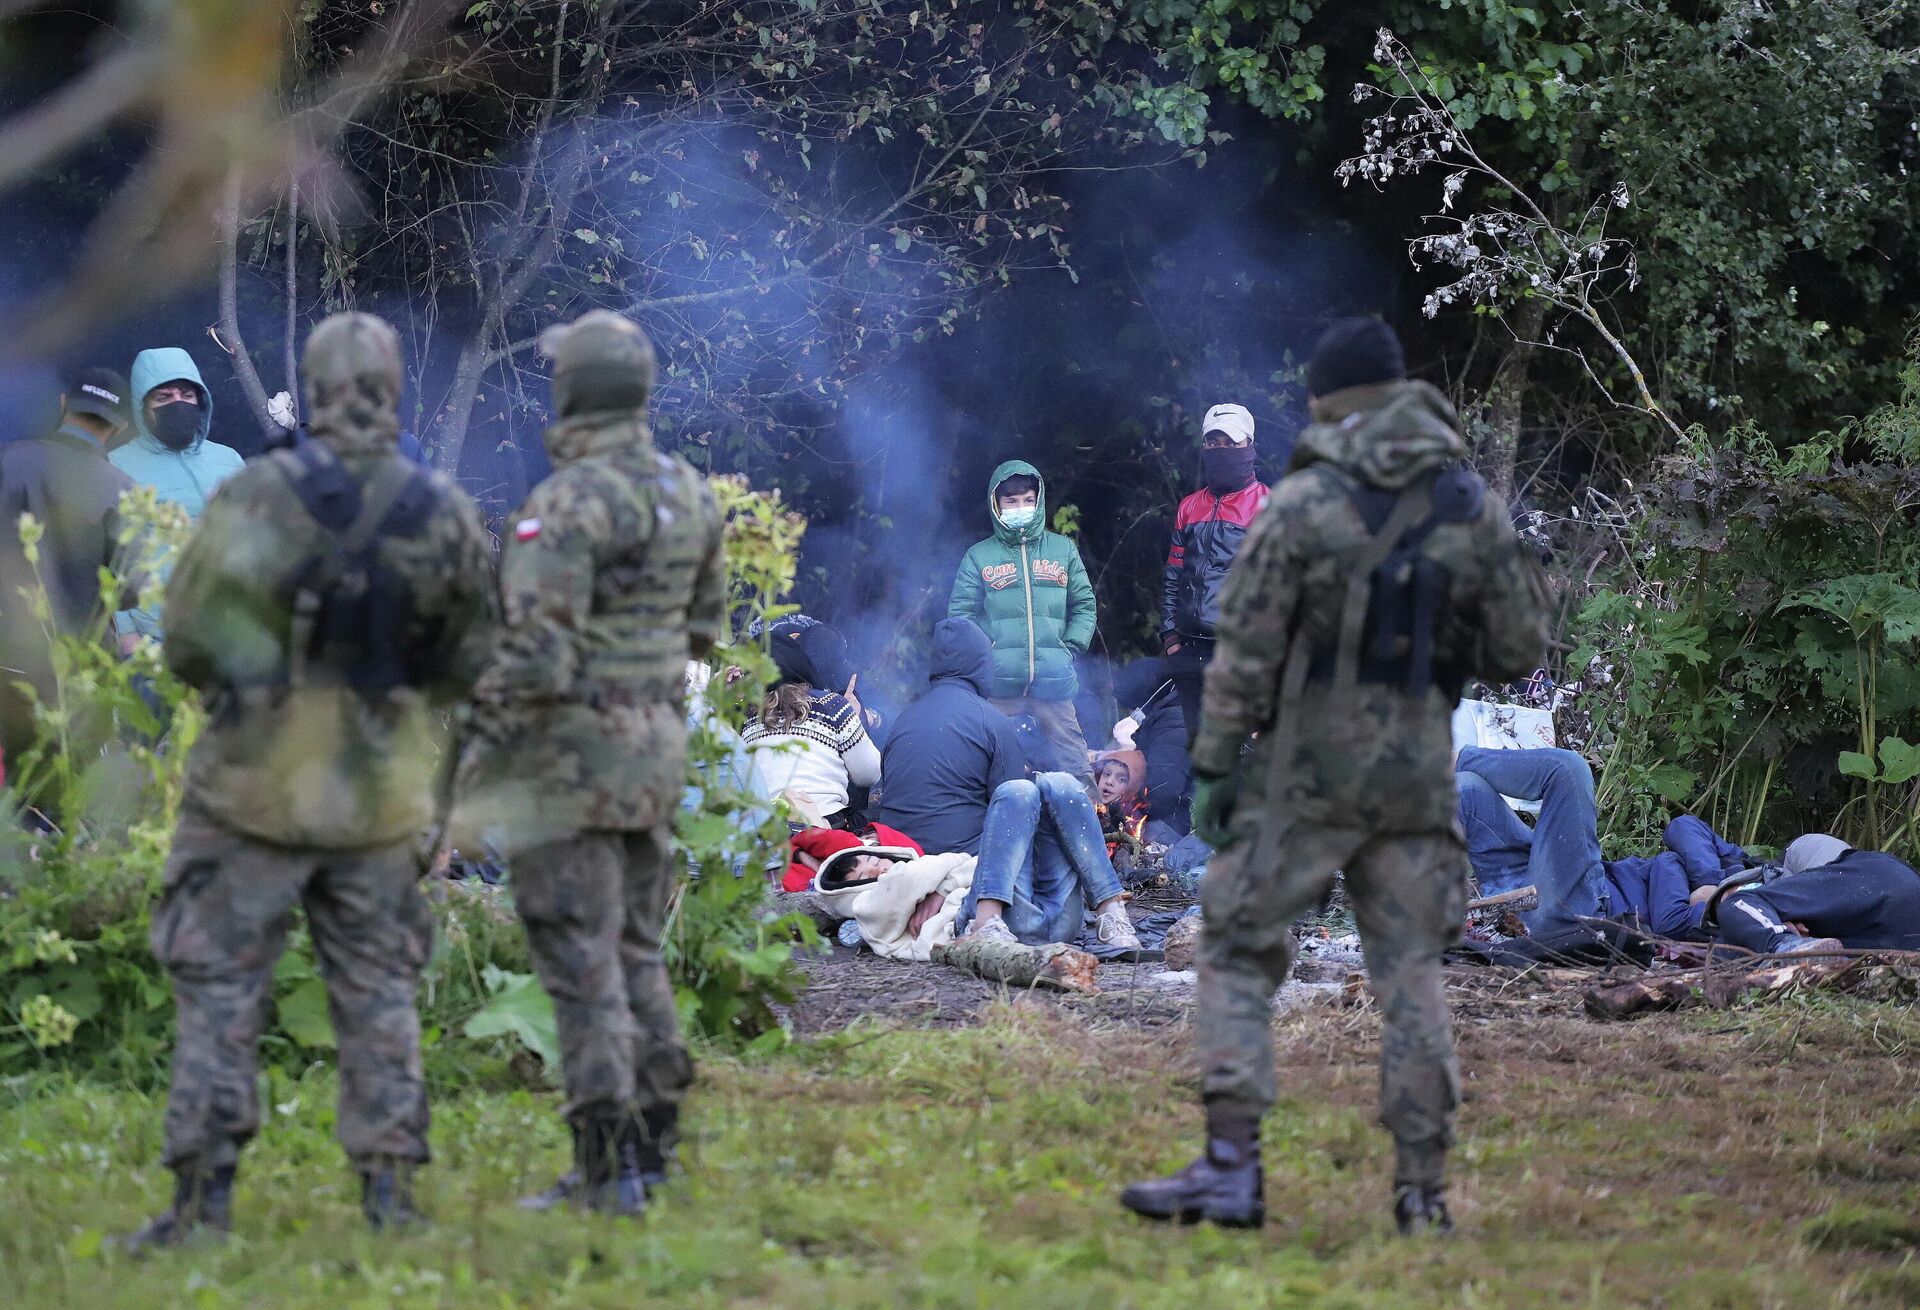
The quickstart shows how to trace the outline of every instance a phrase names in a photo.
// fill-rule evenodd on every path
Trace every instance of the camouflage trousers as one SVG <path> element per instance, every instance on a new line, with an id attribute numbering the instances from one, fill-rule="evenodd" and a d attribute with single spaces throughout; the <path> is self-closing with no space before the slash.
<path id="1" fill-rule="evenodd" d="M 1373 834 L 1262 815 L 1257 822 L 1237 824 L 1242 837 L 1214 858 L 1202 883 L 1204 930 L 1200 944 L 1197 1029 L 1204 1062 L 1203 1092 L 1211 1113 L 1258 1118 L 1276 1097 L 1271 997 L 1290 972 L 1296 951 L 1290 925 L 1322 898 L 1336 870 L 1343 870 L 1362 939 L 1367 969 L 1383 1018 L 1380 1077 L 1381 1119 L 1396 1140 L 1396 1183 L 1440 1184 L 1458 1098 L 1458 1073 L 1441 972 L 1441 953 L 1457 941 L 1464 919 L 1466 863 L 1464 845 L 1457 833 Z"/>
<path id="2" fill-rule="evenodd" d="M 421 1061 L 416 993 L 433 934 L 430 913 L 417 888 L 419 865 L 411 842 L 351 852 L 270 845 L 225 829 L 190 803 L 181 814 L 151 932 L 152 949 L 173 980 L 178 1025 L 166 1122 L 167 1165 L 230 1166 L 258 1129 L 257 1044 L 271 1011 L 273 977 L 296 908 L 304 908 L 337 1039 L 340 1082 L 336 1135 L 355 1164 L 386 1158 L 426 1162 L 429 1113 Z"/>
<path id="3" fill-rule="evenodd" d="M 642 831 L 591 831 L 573 838 L 533 847 L 513 858 L 512 875 L 516 907 L 524 925 L 537 974 L 555 1004 L 567 1099 L 564 1114 L 576 1124 L 677 1104 L 692 1080 L 692 1061 L 680 1034 L 673 993 L 660 948 L 665 915 L 676 877 L 668 826 Z"/>

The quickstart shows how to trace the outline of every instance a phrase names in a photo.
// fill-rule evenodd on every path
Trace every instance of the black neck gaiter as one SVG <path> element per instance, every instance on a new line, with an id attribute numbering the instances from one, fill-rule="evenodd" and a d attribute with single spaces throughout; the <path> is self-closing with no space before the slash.
<path id="1" fill-rule="evenodd" d="M 1218 494 L 1225 494 L 1239 490 L 1251 483 L 1255 476 L 1256 455 L 1252 445 L 1202 449 L 1203 478 L 1209 489 Z"/>

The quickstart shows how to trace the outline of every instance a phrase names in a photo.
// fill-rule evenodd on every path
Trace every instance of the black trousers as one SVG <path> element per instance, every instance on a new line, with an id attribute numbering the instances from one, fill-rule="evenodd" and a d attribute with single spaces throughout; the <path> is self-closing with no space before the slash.
<path id="1" fill-rule="evenodd" d="M 1720 939 L 1760 953 L 1774 952 L 1797 935 L 1787 924 L 1802 924 L 1811 936 L 1836 938 L 1852 949 L 1920 949 L 1920 874 L 1890 856 L 1873 852 L 1850 852 L 1834 865 L 1786 876 L 1764 886 L 1729 894 L 1718 909 Z"/>
<path id="2" fill-rule="evenodd" d="M 1197 736 L 1200 720 L 1205 672 L 1215 653 L 1216 642 L 1212 639 L 1182 637 L 1182 646 L 1178 652 L 1166 657 L 1167 677 L 1174 683 L 1175 691 L 1186 720 L 1187 744 L 1190 749 Z"/>

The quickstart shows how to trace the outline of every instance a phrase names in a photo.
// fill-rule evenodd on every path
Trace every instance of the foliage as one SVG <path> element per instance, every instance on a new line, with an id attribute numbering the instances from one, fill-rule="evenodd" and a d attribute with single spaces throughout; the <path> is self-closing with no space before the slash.
<path id="1" fill-rule="evenodd" d="M 664 440 L 722 445 L 733 469 L 774 435 L 832 411 L 853 374 L 906 343 L 952 331 L 980 300 L 1024 270 L 1065 267 L 1071 250 L 1055 174 L 1073 154 L 1132 153 L 1149 142 L 1124 90 L 1101 79 L 1072 5 L 838 1 L 789 4 L 572 5 L 490 0 L 471 6 L 455 40 L 394 101 L 371 107 L 345 149 L 346 171 L 376 202 L 313 242 L 326 304 L 385 305 L 421 343 L 413 363 L 451 385 L 417 388 L 425 406 L 415 420 L 445 466 L 459 468 L 471 421 L 502 442 L 529 405 L 527 370 L 542 326 L 598 306 L 636 316 L 662 348 L 656 416 Z M 362 5 L 320 4 L 312 15 L 304 76 L 319 77 L 341 62 L 368 21 Z M 271 224 L 254 258 L 272 259 Z"/>
<path id="2" fill-rule="evenodd" d="M 1321 77 L 1327 51 L 1319 44 L 1301 42 L 1320 5 L 1318 0 L 1135 0 L 1118 6 L 1116 15 L 1091 7 L 1082 21 L 1114 41 L 1150 49 L 1154 61 L 1184 74 L 1183 82 L 1159 87 L 1143 78 L 1130 103 L 1167 140 L 1197 146 L 1207 140 L 1211 88 L 1239 99 L 1261 113 L 1293 120 L 1305 120 L 1324 95 Z"/>
<path id="3" fill-rule="evenodd" d="M 1710 815 L 1741 840 L 1785 840 L 1801 830 L 1832 831 L 1862 846 L 1911 852 L 1920 849 L 1920 764 L 1912 744 L 1920 738 L 1920 462 L 1920 366 L 1908 369 L 1906 397 L 1845 430 L 1780 453 L 1765 437 L 1749 431 L 1722 448 L 1694 436 L 1614 520 L 1621 535 L 1612 580 L 1588 601 L 1579 619 L 1581 647 L 1569 660 L 1572 671 L 1606 668 L 1610 680 L 1588 693 L 1598 752 L 1605 760 L 1601 806 L 1628 838 L 1649 836 L 1646 792 Z"/>
<path id="4" fill-rule="evenodd" d="M 156 1097 L 59 1080 L 0 1087 L 0 1173 L 10 1184 L 0 1254 L 17 1307 L 391 1307 L 395 1310 L 630 1306 L 1087 1307 L 1396 1310 L 1409 1305 L 1500 1307 L 1902 1307 L 1913 1288 L 1869 1282 L 1901 1268 L 1894 1241 L 1910 1235 L 1911 1060 L 1920 1020 L 1909 1008 L 1841 999 L 1661 1018 L 1601 1030 L 1577 1018 L 1507 1014 L 1476 1032 L 1452 1189 L 1459 1230 L 1449 1242 L 1412 1247 L 1391 1232 L 1391 1145 L 1373 1120 L 1374 1027 L 1351 1011 L 1308 1005 L 1278 1019 L 1286 1091 L 1264 1124 L 1268 1158 L 1288 1161 L 1265 1233 L 1251 1238 L 1206 1226 L 1147 1228 L 1116 1207 L 1122 1184 L 1182 1165 L 1201 1142 L 1189 1042 L 1183 1031 L 1072 1017 L 1027 1004 L 996 1010 L 981 1027 L 919 1031 L 867 1025 L 756 1061 L 708 1058 L 687 1112 L 686 1176 L 669 1184 L 641 1227 L 589 1216 L 518 1212 L 513 1198 L 548 1181 L 566 1152 L 564 1125 L 533 1097 L 482 1089 L 435 1100 L 431 1164 L 417 1184 L 432 1224 L 378 1237 L 367 1233 L 331 1131 L 332 1074 L 268 1072 L 268 1122 L 245 1158 L 232 1242 L 158 1254 L 135 1267 L 104 1242 L 165 1204 L 169 1181 L 156 1156 L 163 1111 Z M 1543 1078 L 1544 1059 L 1587 1076 Z"/>
<path id="5" fill-rule="evenodd" d="M 16 829 L 0 863 L 0 1075 L 63 1067 L 148 1086 L 163 1079 L 172 1018 L 170 990 L 147 945 L 150 908 L 162 885 L 166 853 L 184 791 L 185 761 L 203 718 L 196 699 L 166 668 L 156 645 L 142 645 L 121 658 L 98 631 L 52 637 L 44 586 L 29 595 L 53 651 L 51 687 L 25 685 L 36 705 L 38 744 L 15 764 L 12 795 L 33 797 L 39 832 Z M 785 822 L 769 811 L 751 812 L 735 778 L 705 782 L 730 759 L 741 710 L 727 703 L 712 707 L 693 732 L 694 806 L 681 814 L 679 837 L 694 876 L 678 893 L 667 930 L 666 955 L 689 1029 L 724 1046 L 785 1039 L 774 1007 L 794 994 L 793 943 L 816 941 L 810 923 L 768 916 L 762 866 L 786 844 Z M 526 1073 L 522 1047 L 557 1069 L 552 1005 L 531 975 L 520 930 L 501 891 L 432 883 L 438 930 L 421 1000 L 428 1069 L 437 1086 L 510 1081 Z M 728 515 L 730 590 L 742 623 L 782 611 L 776 600 L 791 582 L 802 524 L 772 495 L 723 478 L 715 489 Z M 303 929 L 295 932 L 275 972 L 275 1017 L 262 1040 L 263 1062 L 295 1073 L 330 1060 L 334 1042 L 321 980 Z M 155 507 L 151 490 L 128 493 L 128 544 L 144 552 L 127 573 L 144 579 L 149 604 L 187 527 L 177 507 Z M 760 642 L 744 641 L 719 656 L 762 677 L 772 667 Z M 38 525 L 28 518 L 23 532 L 28 559 L 37 561 Z M 123 584 L 109 575 L 102 594 L 118 599 Z"/>
<path id="6" fill-rule="evenodd" d="M 0 840 L 0 1072 L 32 1066 L 53 1052 L 62 1060 L 98 1061 L 116 1074 L 141 1077 L 166 1039 L 168 994 L 146 950 L 146 904 L 156 892 L 183 790 L 186 753 L 199 730 L 202 714 L 148 643 L 119 658 L 110 637 L 108 613 L 128 590 L 118 576 L 102 577 L 102 614 L 88 631 L 58 634 L 41 572 L 42 525 L 26 514 L 17 527 L 34 582 L 6 612 L 17 633 L 31 622 L 48 657 L 45 667 L 14 685 L 34 711 L 34 745 L 8 761 L 7 828 Z M 124 577 L 140 580 L 138 602 L 151 605 L 187 523 L 178 507 L 158 504 L 151 489 L 138 489 L 122 498 Z"/>
<path id="7" fill-rule="evenodd" d="M 1364 92 L 1417 97 L 1471 140 L 1484 166 L 1480 191 L 1462 193 L 1451 169 L 1434 216 L 1452 227 L 1484 213 L 1503 239 L 1545 246 L 1544 257 L 1501 266 L 1497 294 L 1452 299 L 1481 321 L 1450 322 L 1444 349 L 1467 396 L 1510 380 L 1507 341 L 1520 348 L 1527 408 L 1536 427 L 1561 414 L 1563 393 L 1595 376 L 1632 393 L 1635 380 L 1609 341 L 1590 354 L 1542 318 L 1534 278 L 1576 270 L 1554 241 L 1538 242 L 1542 223 L 1572 235 L 1571 251 L 1589 250 L 1586 230 L 1605 218 L 1606 264 L 1633 255 L 1603 304 L 1609 330 L 1643 364 L 1654 407 L 1721 429 L 1748 422 L 1792 446 L 1869 400 L 1891 399 L 1920 257 L 1914 218 L 1920 211 L 1920 148 L 1912 112 L 1920 91 L 1920 13 L 1876 0 L 1750 2 L 1718 0 L 1695 6 L 1399 0 L 1375 11 L 1321 8 L 1297 29 L 1328 83 L 1351 69 Z M 1184 59 L 1223 69 L 1234 56 L 1206 36 L 1209 20 L 1158 0 L 1138 0 L 1123 7 Z M 1260 0 L 1231 10 L 1247 31 L 1298 23 L 1301 7 L 1290 0 Z M 1624 456 L 1671 448 L 1673 433 L 1642 425 Z M 1381 235 L 1405 240 L 1400 212 L 1387 211 Z M 1368 57 L 1388 31 L 1405 57 Z M 1490 315 L 1502 330 L 1481 350 L 1482 328 Z M 1316 111 L 1336 133 L 1335 99 Z M 1310 96 L 1285 106 L 1290 115 L 1319 99 Z"/>
<path id="8" fill-rule="evenodd" d="M 1637 260 L 1629 243 L 1608 234 L 1613 211 L 1627 208 L 1630 198 L 1624 185 L 1591 200 L 1582 211 L 1559 217 L 1480 153 L 1466 131 L 1472 113 L 1462 116 L 1449 107 L 1447 75 L 1424 70 L 1404 43 L 1383 30 L 1373 52 L 1393 88 L 1383 110 L 1368 122 L 1364 153 L 1343 162 L 1336 171 L 1344 183 L 1357 178 L 1382 186 L 1397 176 L 1414 176 L 1431 167 L 1448 172 L 1442 184 L 1442 210 L 1451 211 L 1469 180 L 1499 199 L 1481 199 L 1487 207 L 1438 219 L 1444 230 L 1411 239 L 1408 246 L 1417 267 L 1424 260 L 1453 269 L 1457 280 L 1430 293 L 1422 307 L 1429 318 L 1454 303 L 1498 310 L 1531 299 L 1574 321 L 1604 342 L 1615 366 L 1631 375 L 1636 405 L 1680 433 L 1648 388 L 1644 374 L 1619 337 L 1612 293 L 1638 285 Z M 1372 99 L 1372 88 L 1356 87 L 1355 100 Z M 1592 364 L 1587 371 L 1607 391 Z"/>

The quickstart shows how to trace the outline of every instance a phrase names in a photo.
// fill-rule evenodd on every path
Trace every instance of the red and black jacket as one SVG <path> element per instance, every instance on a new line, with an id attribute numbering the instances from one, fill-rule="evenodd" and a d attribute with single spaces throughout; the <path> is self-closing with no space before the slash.
<path id="1" fill-rule="evenodd" d="M 1221 587 L 1250 522 L 1269 499 L 1270 488 L 1256 480 L 1238 490 L 1223 494 L 1204 488 L 1185 497 L 1178 507 L 1164 579 L 1161 621 L 1161 634 L 1176 632 L 1185 637 L 1214 639 Z"/>

